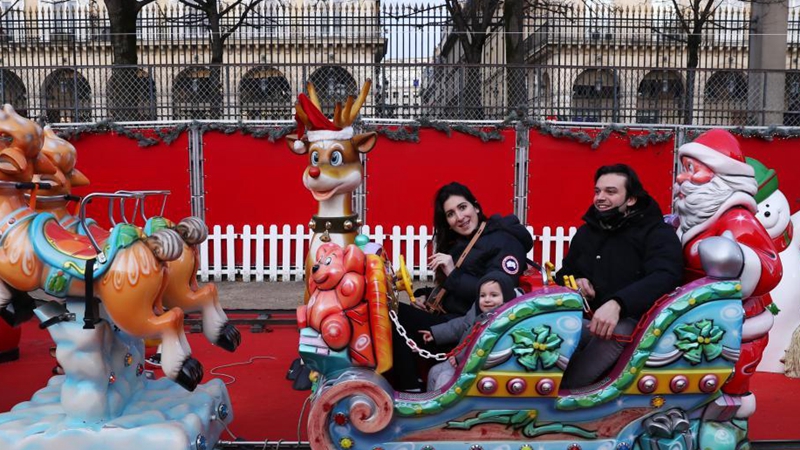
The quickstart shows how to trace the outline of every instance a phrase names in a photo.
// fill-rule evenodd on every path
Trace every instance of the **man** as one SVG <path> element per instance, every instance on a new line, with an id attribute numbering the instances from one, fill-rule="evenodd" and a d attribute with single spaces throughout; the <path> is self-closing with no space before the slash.
<path id="1" fill-rule="evenodd" d="M 614 335 L 629 335 L 635 328 L 639 318 L 663 295 L 675 289 L 682 281 L 683 265 L 681 244 L 672 227 L 666 224 L 658 204 L 647 194 L 635 172 L 624 163 L 602 167 L 595 173 L 595 191 L 593 204 L 583 217 L 585 224 L 580 227 L 573 239 L 557 279 L 562 280 L 564 275 L 572 275 L 592 311 L 584 322 L 584 332 L 562 380 L 561 387 L 572 388 L 588 385 L 597 381 L 612 367 L 624 349 L 624 345 L 614 339 Z"/>
<path id="2" fill-rule="evenodd" d="M 680 146 L 678 153 L 681 168 L 676 180 L 674 195 L 674 206 L 680 220 L 679 234 L 684 249 L 687 282 L 705 275 L 698 251 L 699 243 L 705 238 L 724 235 L 736 241 L 744 257 L 744 265 L 740 277 L 745 320 L 743 325 L 741 355 L 736 365 L 734 375 L 722 388 L 729 395 L 741 396 L 742 406 L 737 412 L 737 417 L 747 417 L 754 411 L 755 401 L 749 390 L 749 379 L 755 371 L 767 342 L 767 334 L 773 323 L 771 312 L 765 309 L 772 302 L 768 294 L 780 281 L 782 274 L 780 258 L 769 235 L 756 218 L 757 206 L 754 196 L 758 189 L 754 169 L 746 163 L 737 141 L 727 130 L 709 130 L 692 142 Z"/>

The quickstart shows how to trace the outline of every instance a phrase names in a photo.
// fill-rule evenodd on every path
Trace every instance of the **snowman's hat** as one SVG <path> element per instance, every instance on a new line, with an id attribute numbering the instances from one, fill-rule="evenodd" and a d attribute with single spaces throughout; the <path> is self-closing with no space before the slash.
<path id="1" fill-rule="evenodd" d="M 761 162 L 753 158 L 747 157 L 746 162 L 755 170 L 755 177 L 758 184 L 758 190 L 755 196 L 756 203 L 760 203 L 778 190 L 779 185 L 777 175 L 774 169 L 769 169 Z"/>

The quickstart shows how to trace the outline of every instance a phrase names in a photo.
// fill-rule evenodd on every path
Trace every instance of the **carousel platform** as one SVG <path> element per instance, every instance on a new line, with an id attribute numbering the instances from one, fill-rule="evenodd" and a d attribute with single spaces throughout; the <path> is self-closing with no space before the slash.
<path id="1" fill-rule="evenodd" d="M 306 418 L 301 418 L 304 403 L 310 392 L 296 391 L 291 388 L 291 382 L 285 379 L 286 370 L 297 355 L 298 332 L 292 322 L 293 311 L 233 311 L 230 316 L 242 332 L 242 344 L 236 353 L 231 354 L 209 344 L 201 333 L 189 333 L 188 337 L 195 356 L 204 366 L 206 375 L 203 382 L 217 377 L 226 383 L 235 414 L 235 419 L 222 436 L 217 449 L 274 448 L 308 448 L 300 443 L 307 441 L 305 426 Z M 800 448 L 800 429 L 796 426 L 800 419 L 800 379 L 790 379 L 778 374 L 759 373 L 754 376 L 753 389 L 757 396 L 757 411 L 750 421 L 750 438 L 758 449 L 785 449 Z M 29 322 L 23 326 L 19 360 L 0 364 L 0 412 L 8 411 L 16 404 L 31 398 L 32 394 L 46 385 L 52 374 L 56 361 L 49 353 L 53 342 L 48 333 L 39 329 L 37 323 Z M 156 378 L 164 376 L 157 367 L 148 367 Z M 264 442 L 270 442 L 271 446 L 264 447 Z"/>

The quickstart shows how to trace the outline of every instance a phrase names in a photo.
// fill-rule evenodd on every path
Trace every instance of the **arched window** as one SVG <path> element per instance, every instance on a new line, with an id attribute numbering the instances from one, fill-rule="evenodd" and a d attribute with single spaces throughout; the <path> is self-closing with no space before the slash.
<path id="1" fill-rule="evenodd" d="M 785 105 L 786 111 L 784 114 L 784 125 L 791 126 L 800 126 L 800 72 L 787 72 L 785 82 Z"/>
<path id="2" fill-rule="evenodd" d="M 156 92 L 154 80 L 145 70 L 134 68 L 113 68 L 108 83 L 108 106 L 110 119 L 117 121 L 151 121 L 156 120 Z"/>
<path id="3" fill-rule="evenodd" d="M 10 104 L 21 116 L 27 116 L 28 101 L 26 88 L 21 78 L 12 71 L 5 69 L 0 69 L 0 104 Z"/>
<path id="4" fill-rule="evenodd" d="M 682 122 L 682 102 L 684 94 L 684 84 L 680 75 L 674 71 L 659 70 L 649 72 L 645 75 L 639 85 L 637 92 L 637 123 L 654 123 L 677 124 Z"/>
<path id="5" fill-rule="evenodd" d="M 221 117 L 222 99 L 221 85 L 218 72 L 205 67 L 184 69 L 176 76 L 173 82 L 173 115 L 176 120 L 199 119 L 217 119 Z"/>
<path id="6" fill-rule="evenodd" d="M 704 90 L 705 108 L 703 115 L 710 123 L 721 125 L 729 125 L 744 124 L 746 120 L 746 105 L 748 93 L 747 79 L 742 73 L 731 71 L 719 71 L 712 74 L 708 79 Z"/>
<path id="7" fill-rule="evenodd" d="M 572 103 L 572 120 L 587 122 L 610 122 L 617 121 L 619 106 L 619 86 L 614 71 L 606 69 L 589 69 L 580 73 L 573 84 Z"/>
<path id="8" fill-rule="evenodd" d="M 42 94 L 46 117 L 48 122 L 55 123 L 88 122 L 92 120 L 91 107 L 91 99 L 92 95 L 91 88 L 87 80 L 79 73 L 72 69 L 62 68 L 51 73 L 44 79 Z"/>
<path id="9" fill-rule="evenodd" d="M 239 84 L 240 102 L 243 118 L 250 120 L 276 120 L 292 118 L 292 94 L 290 84 L 282 72 L 270 67 L 263 66 L 250 69 L 242 78 Z"/>
<path id="10" fill-rule="evenodd" d="M 337 66 L 321 67 L 311 74 L 309 81 L 314 85 L 324 113 L 329 116 L 333 114 L 335 105 L 338 101 L 344 105 L 348 96 L 353 96 L 354 98 L 358 96 L 357 85 L 354 79 L 347 70 Z"/>

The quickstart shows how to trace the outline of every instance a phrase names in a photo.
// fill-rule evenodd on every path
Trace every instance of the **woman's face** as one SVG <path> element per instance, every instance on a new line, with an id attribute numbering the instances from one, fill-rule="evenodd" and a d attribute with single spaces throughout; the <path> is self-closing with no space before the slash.
<path id="1" fill-rule="evenodd" d="M 478 211 L 471 203 L 461 196 L 453 195 L 448 198 L 444 203 L 443 207 L 446 219 L 450 229 L 462 236 L 469 236 L 474 232 L 479 224 Z"/>

